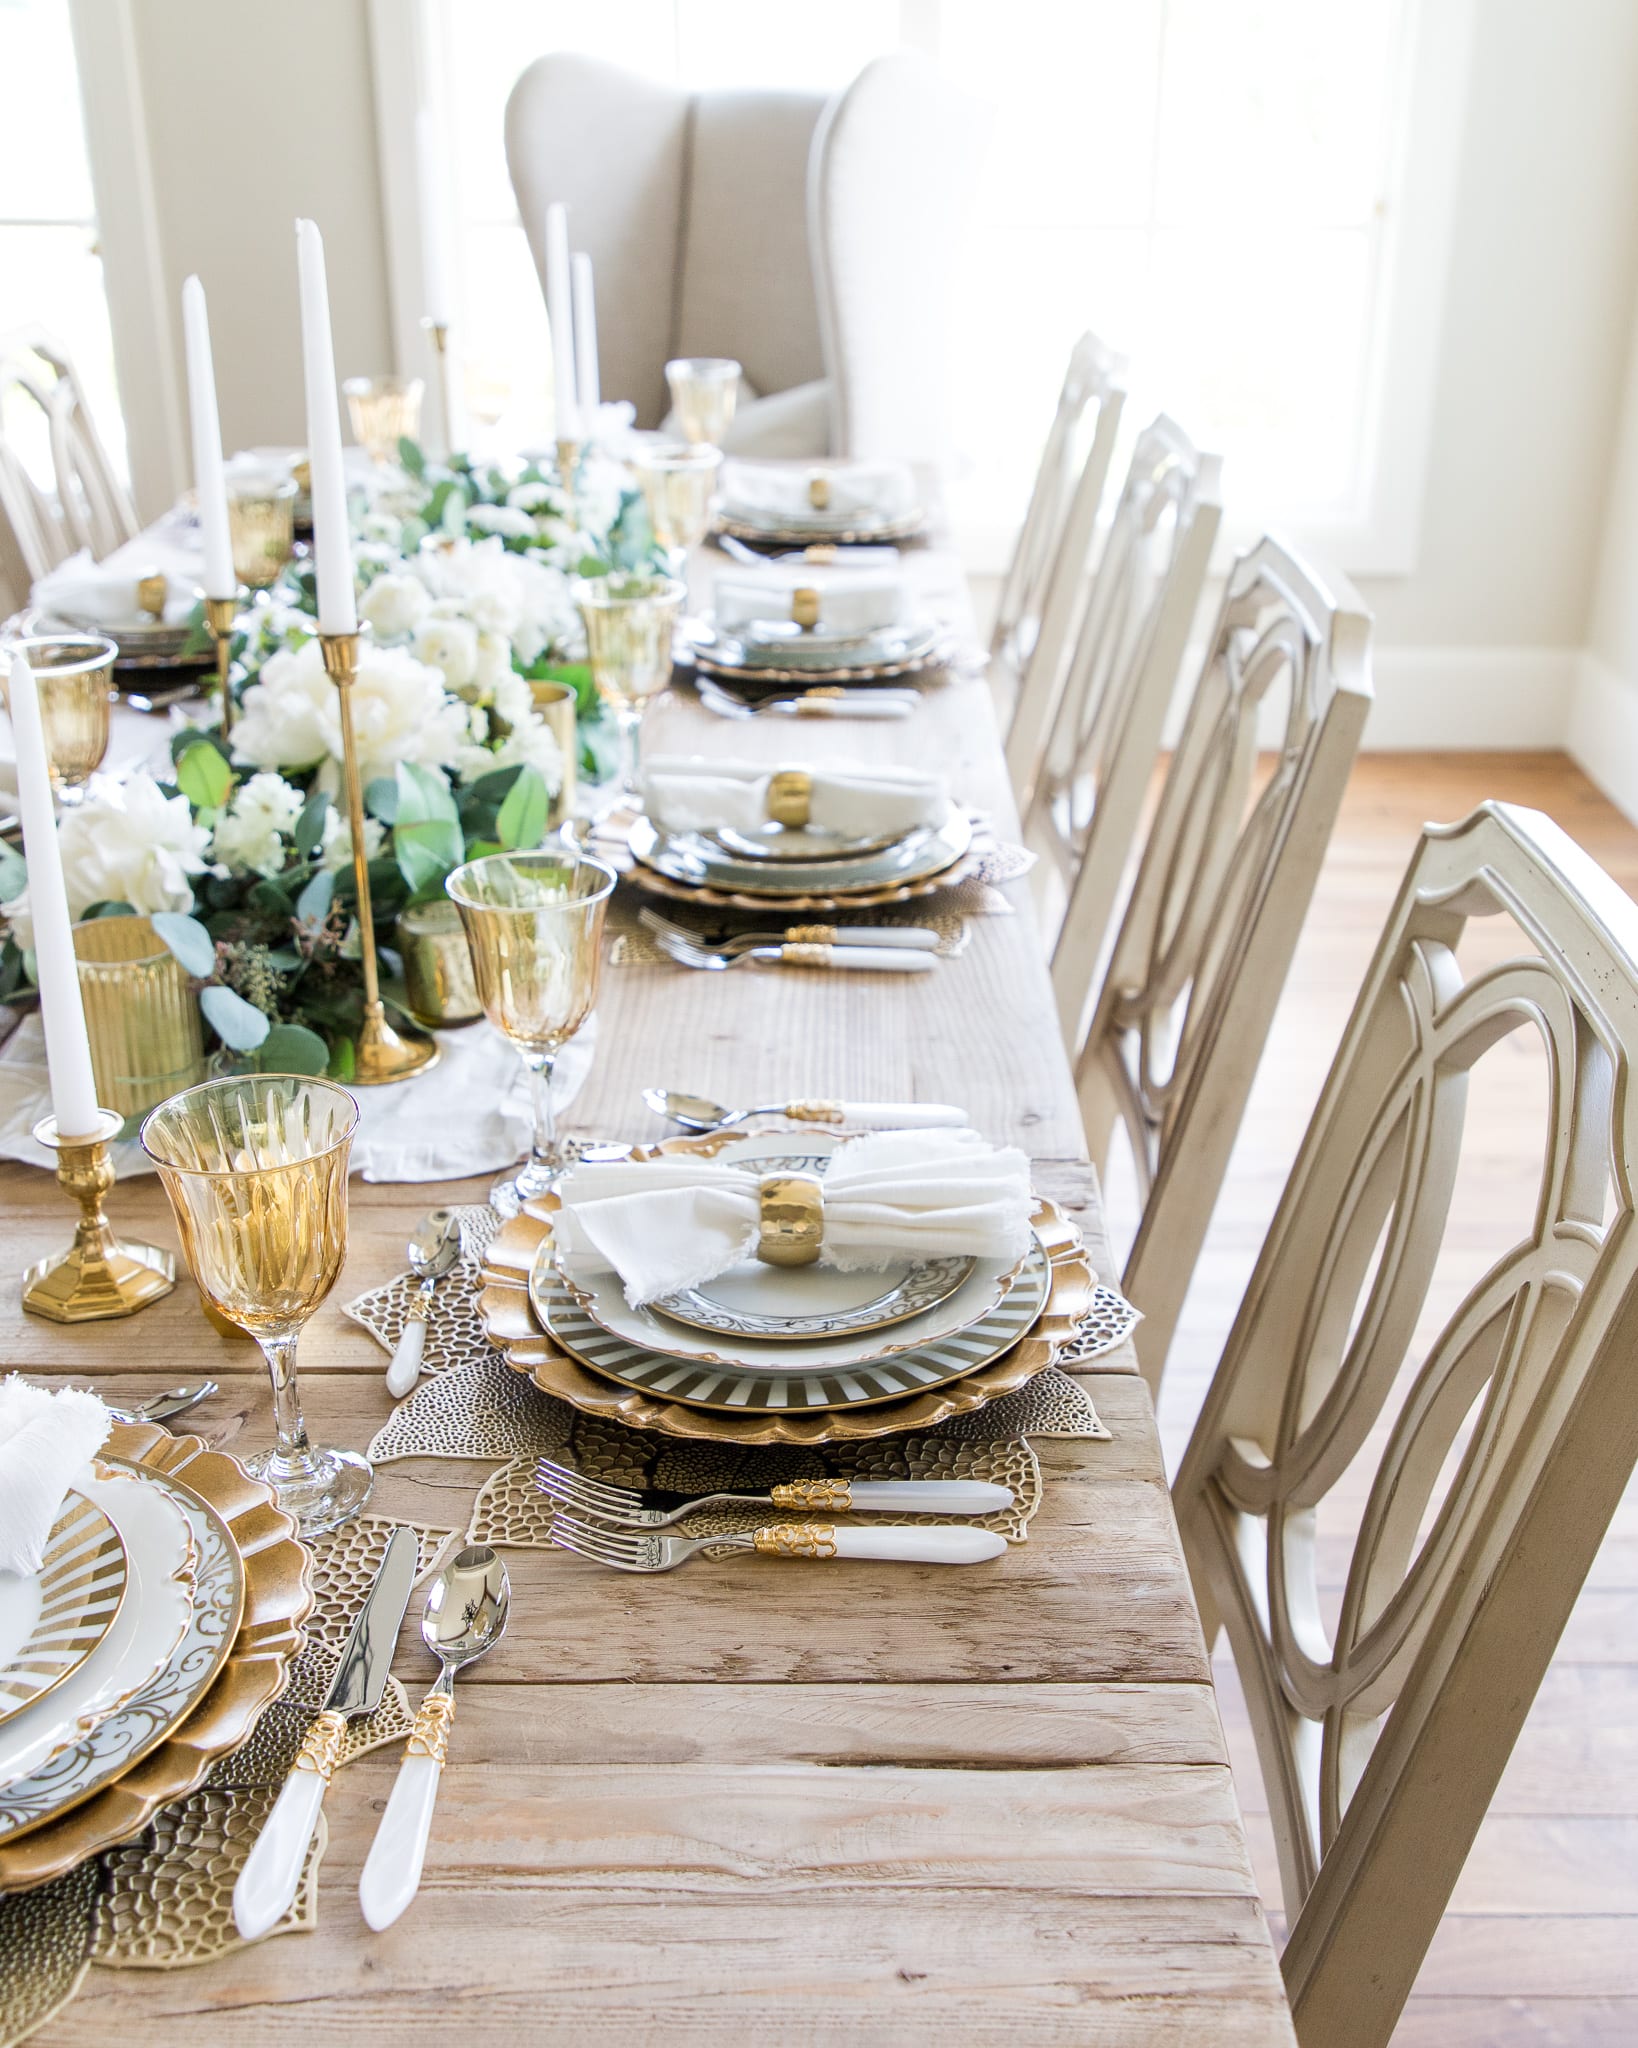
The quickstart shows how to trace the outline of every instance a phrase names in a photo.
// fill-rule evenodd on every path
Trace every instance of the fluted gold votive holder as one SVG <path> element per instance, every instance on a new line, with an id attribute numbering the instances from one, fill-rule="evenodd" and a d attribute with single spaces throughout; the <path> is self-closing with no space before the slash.
<path id="1" fill-rule="evenodd" d="M 577 693 L 570 684 L 542 679 L 530 683 L 533 707 L 556 739 L 562 763 L 562 781 L 548 811 L 548 830 L 554 830 L 573 818 L 577 786 L 578 753 L 577 720 Z"/>
<path id="2" fill-rule="evenodd" d="M 85 920 L 72 928 L 98 1101 L 125 1118 L 136 1116 L 205 1078 L 205 1054 L 198 1002 L 184 969 L 155 933 L 148 916 L 132 915 Z"/>
<path id="3" fill-rule="evenodd" d="M 348 378 L 342 386 L 354 435 L 375 463 L 384 465 L 397 463 L 400 439 L 419 440 L 424 383 L 420 378 L 381 376 Z"/>
<path id="4" fill-rule="evenodd" d="M 71 807 L 82 801 L 87 783 L 106 755 L 110 737 L 114 663 L 119 651 L 115 642 L 103 634 L 77 633 L 28 636 L 9 642 L 11 650 L 25 655 L 37 682 L 42 725 L 52 786 L 61 804 Z"/>
<path id="5" fill-rule="evenodd" d="M 454 1027 L 472 1022 L 483 1014 L 466 932 L 456 906 L 446 898 L 408 907 L 397 916 L 396 936 L 410 1008 L 417 1021 L 430 1028 Z"/>
<path id="6" fill-rule="evenodd" d="M 23 1274 L 23 1310 L 64 1325 L 125 1317 L 169 1293 L 175 1284 L 175 1255 L 155 1246 L 116 1237 L 106 1216 L 105 1203 L 116 1182 L 110 1147 L 125 1122 L 116 1110 L 102 1108 L 96 1131 L 75 1137 L 62 1135 L 53 1116 L 34 1126 L 33 1138 L 56 1155 L 57 1182 L 79 1206 L 80 1218 L 71 1247 L 34 1263 Z"/>

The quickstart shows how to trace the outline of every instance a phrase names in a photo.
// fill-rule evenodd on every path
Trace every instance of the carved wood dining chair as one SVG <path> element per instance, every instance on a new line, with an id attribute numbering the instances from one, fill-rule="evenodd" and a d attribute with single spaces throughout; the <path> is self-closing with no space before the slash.
<path id="1" fill-rule="evenodd" d="M 100 560 L 139 531 L 134 506 L 96 430 L 71 361 L 62 346 L 42 330 L 25 329 L 0 337 L 0 506 L 22 574 L 32 584 L 81 548 Z M 42 427 L 53 487 L 49 490 L 25 461 L 19 442 Z"/>
<path id="2" fill-rule="evenodd" d="M 1150 1389 L 1157 1389 L 1175 1325 L 1207 1229 L 1370 707 L 1369 616 L 1345 582 L 1326 582 L 1279 542 L 1266 537 L 1234 563 L 1085 1036 L 1071 1019 L 1077 1082 L 1091 1157 L 1104 1170 L 1117 1125 L 1127 1133 L 1143 1210 L 1123 1274 L 1122 1289 L 1144 1314 L 1133 1339 Z M 1284 727 L 1273 755 L 1259 756 L 1259 721 L 1282 709 Z"/>
<path id="3" fill-rule="evenodd" d="M 1025 715 L 1037 691 L 1054 691 L 1059 665 L 1082 598 L 1086 565 L 1124 406 L 1121 359 L 1089 331 L 1074 346 L 1009 567 L 999 593 L 990 649 L 990 677 L 1007 720 Z M 1094 408 L 1090 439 L 1086 439 L 1086 414 Z"/>
<path id="4" fill-rule="evenodd" d="M 1209 1640 L 1224 1627 L 1245 1687 L 1278 1844 L 1289 1937 L 1282 1966 L 1303 2048 L 1384 2048 L 1638 1453 L 1638 1247 L 1631 1168 L 1638 1155 L 1638 905 L 1541 813 L 1487 802 L 1459 825 L 1427 829 L 1392 911 L 1258 1261 L 1175 1485 L 1179 1522 Z M 1545 1069 L 1545 1124 L 1526 1155 L 1542 1162 L 1528 1220 L 1512 1244 L 1493 1229 L 1478 1252 L 1488 1267 L 1429 1341 L 1428 1290 L 1450 1222 L 1476 1066 L 1499 1046 L 1511 1103 L 1526 1052 Z M 1315 1525 L 1345 1473 L 1349 1500 L 1364 1492 L 1337 1602 L 1322 1598 Z M 1456 952 L 1472 921 L 1490 921 L 1502 957 L 1471 971 Z M 1493 1180 L 1494 1129 L 1485 1128 L 1479 1173 Z"/>
<path id="5" fill-rule="evenodd" d="M 1039 921 L 1049 946 L 1060 1017 L 1071 1034 L 1084 1010 L 1136 835 L 1168 708 L 1221 521 L 1218 457 L 1201 454 L 1176 424 L 1162 414 L 1139 435 L 1100 557 L 1097 572 L 1054 698 L 1045 710 L 1035 760 L 1023 778 L 1025 843 L 1039 856 L 1032 878 Z M 1019 738 L 1026 718 L 1022 710 L 1012 735 Z"/>

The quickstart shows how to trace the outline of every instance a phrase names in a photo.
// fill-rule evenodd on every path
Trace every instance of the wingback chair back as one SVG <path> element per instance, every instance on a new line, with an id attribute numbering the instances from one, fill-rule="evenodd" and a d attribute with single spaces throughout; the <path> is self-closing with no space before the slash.
<path id="1" fill-rule="evenodd" d="M 639 427 L 660 427 L 669 406 L 663 365 L 677 355 L 725 355 L 741 362 L 750 391 L 727 444 L 744 452 L 943 458 L 946 308 L 954 277 L 953 238 L 963 212 L 970 125 L 956 111 L 964 106 L 925 60 L 907 53 L 879 59 L 835 97 L 776 91 L 689 92 L 580 55 L 554 54 L 535 60 L 513 86 L 506 112 L 507 163 L 537 268 L 544 279 L 546 207 L 558 199 L 570 206 L 571 240 L 594 258 L 603 392 L 634 402 Z"/>
<path id="2" fill-rule="evenodd" d="M 1145 1377 L 1156 1387 L 1225 1172 L 1370 708 L 1369 616 L 1346 583 L 1329 584 L 1278 542 L 1265 538 L 1234 563 L 1075 1068 L 1091 1156 L 1102 1167 L 1117 1124 L 1127 1132 L 1143 1195 L 1143 1212 L 1123 1273 L 1123 1289 L 1144 1315 L 1133 1337 Z M 1278 749 L 1259 759 L 1261 721 L 1284 704 Z"/>
<path id="3" fill-rule="evenodd" d="M 1409 867 L 1265 1242 L 1175 1484 L 1179 1523 L 1209 1641 L 1223 1627 L 1245 1688 L 1279 1853 L 1289 1938 L 1281 1961 L 1302 2048 L 1385 2048 L 1638 1453 L 1638 1230 L 1632 1174 L 1638 1150 L 1638 906 L 1548 818 L 1487 802 L 1459 825 L 1428 828 Z M 1513 1103 L 1531 1046 L 1547 1082 L 1518 1156 L 1536 1184 L 1515 1225 L 1477 1241 L 1472 1220 L 1451 1222 L 1475 1067 L 1494 1050 Z M 1438 1310 L 1476 1273 L 1438 1330 L 1429 1288 L 1448 1232 L 1457 1272 L 1439 1277 Z M 1494 1179 L 1499 1141 L 1489 1125 L 1467 1147 L 1471 1171 Z M 1325 1522 L 1324 1564 L 1317 1535 L 1336 1493 L 1345 1526 Z"/>
<path id="4" fill-rule="evenodd" d="M 66 349 L 43 330 L 24 329 L 0 337 L 0 516 L 6 529 L 0 574 L 25 588 L 82 548 L 99 560 L 137 533 L 136 512 L 97 432 Z M 17 442 L 27 424 L 43 429 L 53 486 L 49 491 L 25 462 Z"/>

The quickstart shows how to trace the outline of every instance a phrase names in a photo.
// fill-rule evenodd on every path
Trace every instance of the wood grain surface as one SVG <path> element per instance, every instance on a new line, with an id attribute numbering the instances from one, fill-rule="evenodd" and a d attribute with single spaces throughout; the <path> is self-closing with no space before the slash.
<path id="1" fill-rule="evenodd" d="M 471 2042 L 973 2044 L 1261 2048 L 1292 2038 L 1175 1530 L 1150 1402 L 1128 1348 L 1090 1375 L 1112 1443 L 1041 1441 L 1046 1500 L 1023 1545 L 975 1570 L 738 1560 L 640 1581 L 557 1552 L 511 1552 L 512 1621 L 502 1645 L 464 1679 L 420 1899 L 386 1935 L 367 1934 L 356 1908 L 356 1880 L 397 1764 L 390 1752 L 350 1765 L 332 1787 L 318 1928 L 181 1972 L 99 1971 L 36 2043 L 373 2044 L 445 2036 Z M 603 1136 L 658 1136 L 636 1093 L 651 1080 L 746 1103 L 798 1094 L 962 1102 L 988 1136 L 1022 1145 L 1040 1164 L 1040 1185 L 1080 1215 L 1107 1274 L 1099 1206 L 1024 888 L 1013 888 L 1015 914 L 974 920 L 968 951 L 924 978 L 612 968 L 604 977 L 597 1064 L 568 1122 Z M 15 1284 L 0 1302 L 0 1338 L 8 1364 L 136 1397 L 205 1370 L 223 1387 L 186 1425 L 237 1452 L 266 1442 L 270 1399 L 255 1350 L 212 1334 L 188 1284 L 131 1321 L 68 1331 L 20 1315 Z M 852 753 L 942 765 L 956 794 L 1015 830 L 988 693 L 976 677 L 951 677 L 904 723 L 724 722 L 679 699 L 657 712 L 651 748 L 808 759 Z M 362 1446 L 389 1414 L 381 1352 L 338 1304 L 400 1270 L 407 1231 L 432 1202 L 481 1199 L 483 1183 L 370 1187 L 354 1182 L 347 1274 L 304 1337 L 301 1372 L 314 1436 Z M 416 1460 L 381 1469 L 374 1508 L 462 1527 L 485 1464 Z M 7 1166 L 0 1179 L 13 1271 L 66 1239 L 68 1212 L 44 1174 Z M 123 1183 L 113 1201 L 120 1228 L 171 1246 L 177 1238 L 157 1186 Z M 954 557 L 932 548 L 908 559 L 951 617 L 965 616 Z M 394 1667 L 412 1691 L 435 1675 L 410 1616 Z"/>

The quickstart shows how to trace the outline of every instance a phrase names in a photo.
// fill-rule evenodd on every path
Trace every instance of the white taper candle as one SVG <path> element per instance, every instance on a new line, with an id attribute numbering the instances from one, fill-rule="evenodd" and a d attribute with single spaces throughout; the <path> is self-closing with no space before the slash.
<path id="1" fill-rule="evenodd" d="M 415 129 L 422 260 L 422 287 L 424 316 L 433 326 L 450 327 L 452 306 L 448 195 L 443 152 L 437 122 L 431 110 L 423 107 L 416 115 Z"/>
<path id="2" fill-rule="evenodd" d="M 559 440 L 578 440 L 580 432 L 577 398 L 567 207 L 560 201 L 549 205 L 546 216 L 547 302 L 554 368 L 555 434 Z"/>
<path id="3" fill-rule="evenodd" d="M 204 552 L 204 590 L 206 597 L 224 599 L 236 596 L 216 388 L 205 292 L 199 278 L 193 274 L 185 280 L 182 291 L 185 346 L 197 506 Z"/>
<path id="4" fill-rule="evenodd" d="M 358 630 L 337 391 L 323 241 L 316 224 L 304 219 L 296 222 L 303 358 L 320 632 L 345 635 Z"/>
<path id="5" fill-rule="evenodd" d="M 572 256 L 572 284 L 577 394 L 583 433 L 590 433 L 600 402 L 600 387 L 593 265 L 590 255 L 580 250 Z"/>
<path id="6" fill-rule="evenodd" d="M 10 664 L 9 701 L 15 743 L 18 798 L 28 870 L 28 898 L 54 1113 L 61 1136 L 84 1139 L 96 1134 L 100 1120 L 63 873 L 37 685 L 24 654 L 13 651 Z"/>

